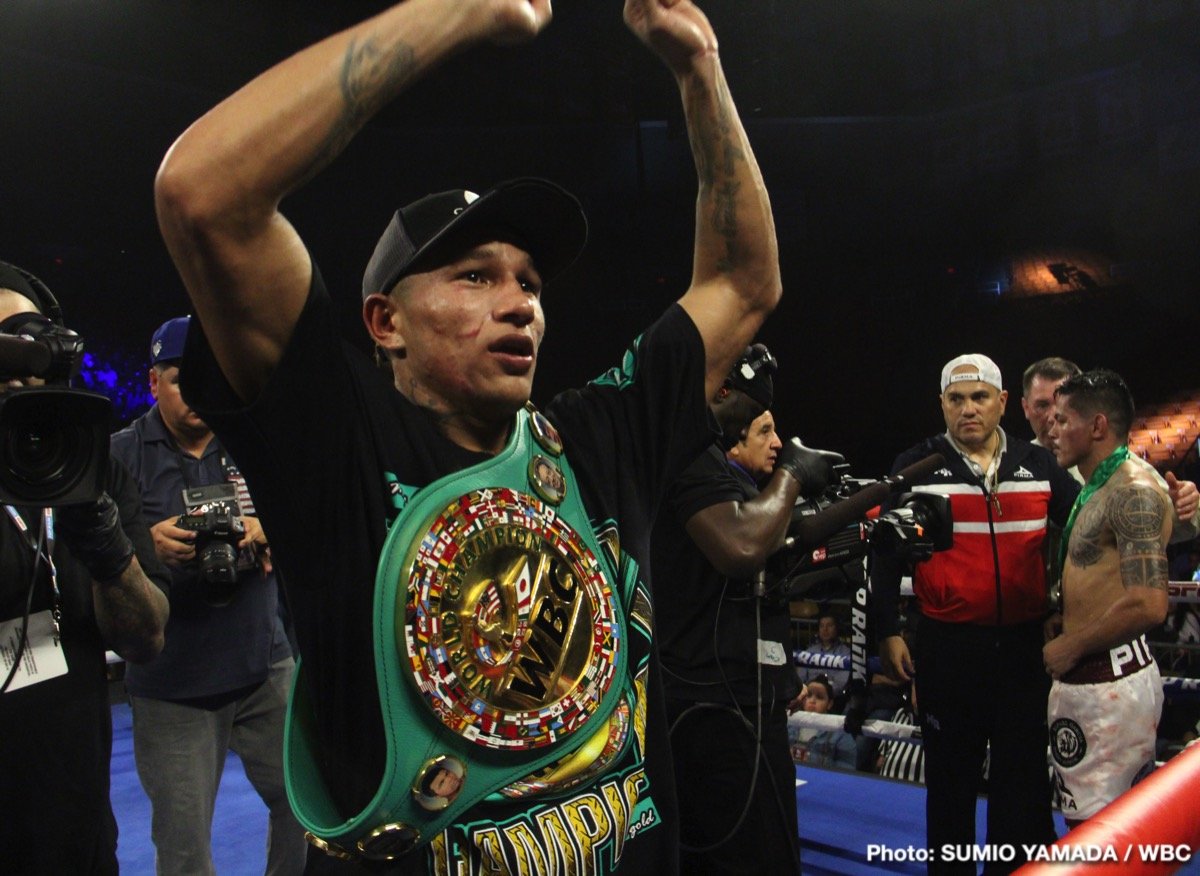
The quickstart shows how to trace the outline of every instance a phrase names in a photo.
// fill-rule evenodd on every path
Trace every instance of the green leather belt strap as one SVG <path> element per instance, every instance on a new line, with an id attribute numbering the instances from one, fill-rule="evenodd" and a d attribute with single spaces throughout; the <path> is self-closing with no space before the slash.
<path id="1" fill-rule="evenodd" d="M 633 686 L 628 667 L 626 603 L 629 594 L 615 590 L 622 583 L 606 551 L 601 550 L 580 497 L 577 483 L 561 447 L 543 441 L 546 428 L 557 439 L 552 426 L 532 408 L 520 411 L 508 445 L 494 458 L 444 477 L 420 490 L 389 529 L 375 583 L 373 639 L 377 685 L 385 729 L 386 759 L 380 788 L 368 806 L 348 820 L 338 813 L 321 775 L 314 712 L 298 665 L 289 704 L 285 740 L 285 777 L 289 799 L 299 821 L 328 853 L 390 858 L 424 844 L 485 798 L 571 753 L 605 728 L 608 717 Z M 481 744 L 475 737 L 481 731 L 470 713 L 453 728 L 435 713 L 429 676 L 417 677 L 427 663 L 412 656 L 415 618 L 425 604 L 410 605 L 410 575 L 417 575 L 417 553 L 436 541 L 437 528 L 453 510 L 475 509 L 470 500 L 489 496 L 497 490 L 544 514 L 537 525 L 556 529 L 594 558 L 595 579 L 608 588 L 610 615 L 575 630 L 578 635 L 602 636 L 612 647 L 609 663 L 586 670 L 589 681 L 600 675 L 596 700 L 583 706 L 566 727 L 555 724 L 562 705 L 548 702 L 532 732 L 541 734 L 536 747 L 522 747 L 524 728 L 516 727 L 517 740 Z M 420 801 L 415 782 L 431 764 L 445 758 L 461 764 L 461 786 L 440 811 L 431 811 Z M 530 496 L 530 484 L 551 504 Z M 560 470 L 563 478 L 543 477 L 542 472 Z M 434 652 L 443 656 L 450 649 L 443 643 Z"/>

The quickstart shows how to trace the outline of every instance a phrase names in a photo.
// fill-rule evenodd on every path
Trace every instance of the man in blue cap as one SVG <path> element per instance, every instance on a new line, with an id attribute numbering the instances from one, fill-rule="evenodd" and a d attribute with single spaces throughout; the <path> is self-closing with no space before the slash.
<path id="1" fill-rule="evenodd" d="M 295 662 L 278 611 L 278 586 L 270 568 L 267 543 L 239 470 L 208 426 L 181 398 L 178 370 L 190 317 L 169 319 L 152 335 L 149 386 L 155 403 L 150 410 L 111 438 L 112 453 L 130 469 L 138 483 L 158 556 L 172 573 L 171 610 L 162 655 L 151 664 L 129 667 L 125 679 L 132 705 L 135 758 L 139 776 L 152 804 L 152 832 L 159 873 L 213 873 L 210 834 L 216 793 L 228 749 L 238 752 L 250 781 L 270 811 L 268 874 L 301 873 L 307 844 L 287 802 L 282 773 L 283 731 L 286 699 Z M 223 520 L 207 492 L 209 515 L 199 529 L 179 526 L 185 508 L 185 494 L 216 485 L 226 485 L 243 531 L 222 542 Z"/>

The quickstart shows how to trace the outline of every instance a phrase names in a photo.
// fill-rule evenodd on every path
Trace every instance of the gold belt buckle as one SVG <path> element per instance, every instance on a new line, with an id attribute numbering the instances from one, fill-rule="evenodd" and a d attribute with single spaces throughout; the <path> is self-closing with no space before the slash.
<path id="1" fill-rule="evenodd" d="M 329 842 L 317 836 L 306 830 L 303 837 L 308 843 L 327 855 L 345 861 L 354 861 L 358 860 L 358 855 L 348 851 L 335 843 Z"/>
<path id="2" fill-rule="evenodd" d="M 306 841 L 325 854 L 340 860 L 353 862 L 362 859 L 377 861 L 393 861 L 414 848 L 421 836 L 418 830 L 402 823 L 389 823 L 377 827 L 357 842 L 357 851 L 351 851 L 337 844 L 320 838 L 308 831 L 304 834 Z"/>
<path id="3" fill-rule="evenodd" d="M 393 861 L 413 849 L 420 838 L 420 831 L 403 823 L 389 823 L 376 828 L 357 842 L 358 850 L 365 859 L 377 861 Z"/>

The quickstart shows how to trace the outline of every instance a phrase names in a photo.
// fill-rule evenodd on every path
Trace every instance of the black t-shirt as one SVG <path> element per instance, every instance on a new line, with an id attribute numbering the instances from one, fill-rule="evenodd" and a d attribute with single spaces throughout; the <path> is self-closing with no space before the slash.
<path id="1" fill-rule="evenodd" d="M 667 696 L 687 700 L 751 705 L 755 704 L 759 638 L 780 648 L 762 667 L 762 696 L 765 703 L 793 698 L 798 688 L 790 661 L 790 622 L 787 605 L 776 600 L 755 598 L 749 581 L 728 579 L 713 567 L 684 528 L 694 514 L 719 503 L 749 501 L 759 493 L 752 481 L 732 469 L 723 452 L 715 444 L 706 449 L 670 487 L 655 525 L 652 553 L 657 629 Z"/>
<path id="2" fill-rule="evenodd" d="M 105 656 L 107 645 L 96 623 L 90 574 L 60 539 L 52 550 L 62 601 L 61 642 L 67 665 L 67 674 L 0 694 L 0 777 L 4 790 L 0 797 L 0 871 L 23 874 L 116 873 L 116 825 L 108 799 L 112 733 Z M 0 514 L 0 621 L 20 620 L 24 615 L 33 569 L 34 552 L 5 511 Z M 108 489 L 118 505 L 124 529 L 133 542 L 144 572 L 166 593 L 170 578 L 155 556 L 152 540 L 142 516 L 138 488 L 122 464 L 110 459 Z M 53 590 L 43 562 L 32 590 L 31 616 L 51 608 Z M 17 508 L 35 543 L 42 518 L 41 508 Z"/>
<path id="3" fill-rule="evenodd" d="M 371 617 L 377 561 L 399 496 L 486 458 L 447 441 L 429 415 L 406 400 L 365 354 L 337 338 L 328 294 L 314 266 L 312 291 L 283 357 L 258 400 L 240 409 L 195 322 L 182 369 L 184 397 L 210 424 L 239 463 L 253 493 L 293 610 L 299 644 L 316 710 L 326 781 L 343 815 L 355 815 L 378 789 L 385 750 L 373 667 Z M 675 807 L 658 673 L 647 618 L 637 621 L 649 604 L 648 557 L 652 513 L 665 487 L 707 441 L 703 342 L 684 310 L 675 305 L 627 351 L 622 364 L 580 390 L 562 393 L 542 408 L 561 435 L 594 531 L 616 528 L 623 572 L 639 583 L 629 613 L 631 666 L 650 664 L 644 736 L 609 771 L 562 799 L 479 805 L 465 813 L 474 833 L 452 828 L 449 846 L 469 849 L 477 866 L 482 857 L 472 843 L 489 830 L 501 837 L 503 854 L 513 855 L 511 828 L 550 844 L 550 867 L 566 868 L 579 853 L 536 816 L 588 795 L 620 808 L 612 791 L 629 787 L 644 767 L 647 781 L 637 811 L 615 812 L 612 825 L 625 824 L 624 834 L 603 838 L 592 849 L 607 869 L 618 856 L 621 872 L 667 873 L 675 869 Z M 422 861 L 404 861 L 398 869 L 419 870 Z"/>

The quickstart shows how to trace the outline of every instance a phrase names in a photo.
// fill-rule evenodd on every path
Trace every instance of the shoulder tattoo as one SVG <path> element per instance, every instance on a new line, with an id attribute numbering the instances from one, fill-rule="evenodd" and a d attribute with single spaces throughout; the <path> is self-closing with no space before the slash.
<path id="1" fill-rule="evenodd" d="M 1168 565 L 1163 534 L 1163 525 L 1171 511 L 1167 499 L 1157 491 L 1144 485 L 1130 484 L 1116 489 L 1109 499 L 1107 506 L 1111 525 L 1119 552 L 1121 578 L 1125 587 L 1142 586 L 1165 589 L 1168 579 Z"/>

